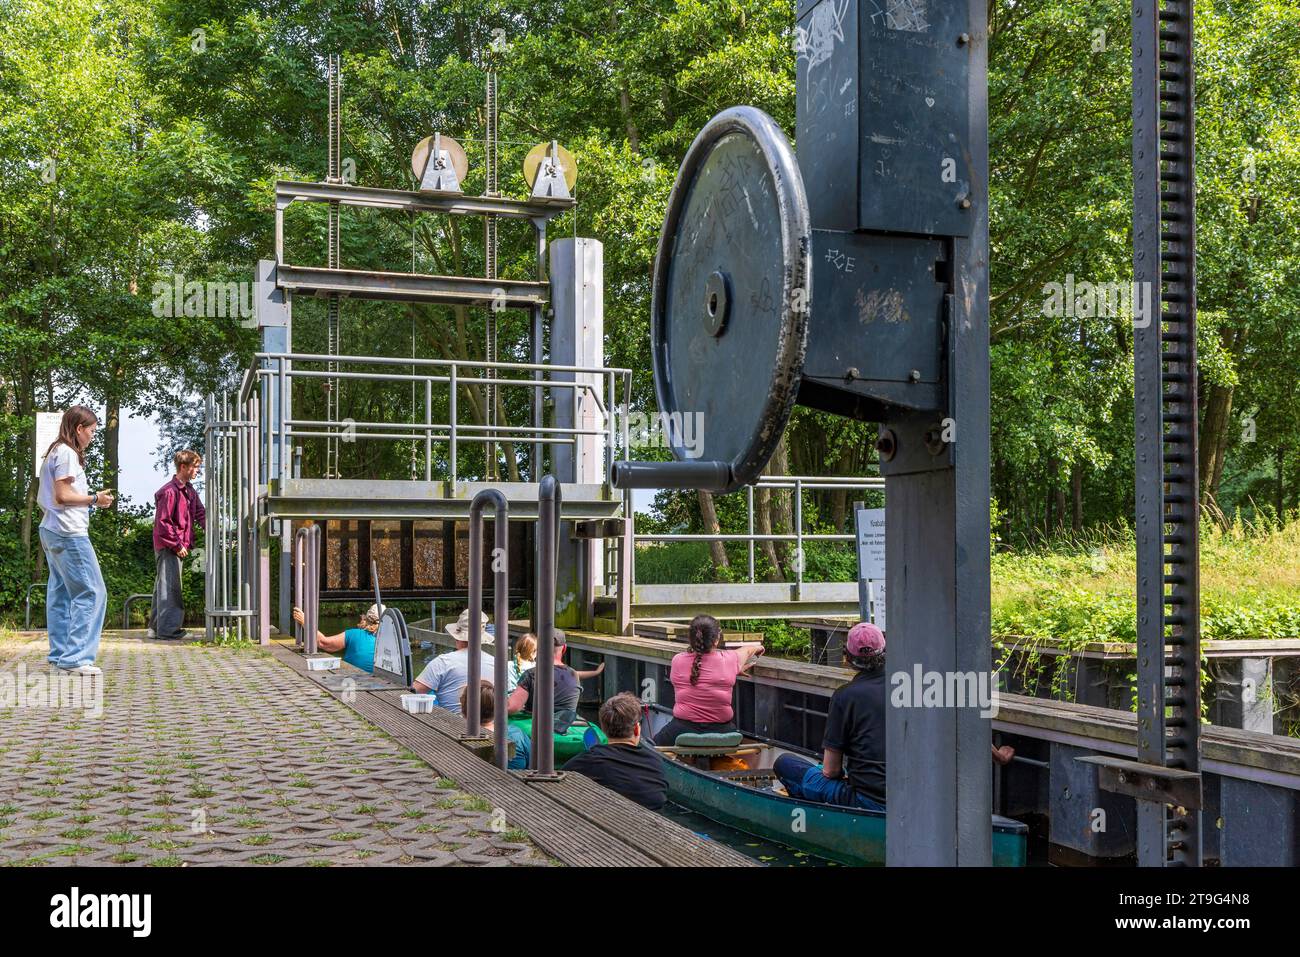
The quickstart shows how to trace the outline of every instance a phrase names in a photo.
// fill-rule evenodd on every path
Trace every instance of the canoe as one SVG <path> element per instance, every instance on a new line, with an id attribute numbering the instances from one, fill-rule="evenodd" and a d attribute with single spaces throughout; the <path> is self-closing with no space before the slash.
<path id="1" fill-rule="evenodd" d="M 671 753 L 663 752 L 670 800 L 720 824 L 826 859 L 851 866 L 872 866 L 885 864 L 886 812 L 836 806 L 792 798 L 770 790 L 775 777 L 770 767 L 774 757 L 766 747 L 750 745 L 743 747 L 752 753 L 742 759 L 753 766 L 746 770 L 710 772 L 676 757 Z M 994 814 L 992 824 L 992 857 L 994 866 L 1018 867 L 1026 864 L 1028 828 L 1022 823 Z"/>
<path id="2" fill-rule="evenodd" d="M 595 744 L 603 744 L 608 742 L 608 738 L 596 725 L 587 723 L 585 719 L 579 718 L 564 734 L 554 734 L 554 763 L 557 768 L 576 755 L 582 753 Z M 531 738 L 532 732 L 532 714 L 521 712 L 510 717 L 509 723 L 518 727 Z"/>

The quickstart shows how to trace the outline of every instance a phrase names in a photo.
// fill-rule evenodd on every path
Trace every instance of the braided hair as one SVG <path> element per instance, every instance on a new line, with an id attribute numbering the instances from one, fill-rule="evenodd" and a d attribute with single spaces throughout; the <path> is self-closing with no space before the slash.
<path id="1" fill-rule="evenodd" d="M 710 615 L 700 614 L 691 620 L 688 632 L 688 648 L 694 655 L 689 682 L 695 686 L 698 682 L 703 655 L 710 652 L 718 643 L 721 636 L 721 630 L 718 621 Z"/>

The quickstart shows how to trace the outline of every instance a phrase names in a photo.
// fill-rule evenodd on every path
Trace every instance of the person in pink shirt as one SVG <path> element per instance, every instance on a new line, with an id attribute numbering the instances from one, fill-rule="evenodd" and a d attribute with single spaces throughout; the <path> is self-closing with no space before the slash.
<path id="1" fill-rule="evenodd" d="M 200 471 L 202 460 L 199 454 L 191 450 L 181 450 L 173 458 L 177 473 L 155 494 L 155 512 L 153 539 L 156 561 L 156 575 L 151 610 L 147 626 L 147 637 L 168 640 L 180 640 L 188 633 L 183 629 L 184 610 L 182 591 L 182 562 L 195 546 L 195 530 L 205 523 L 205 510 L 193 483 Z"/>
<path id="2" fill-rule="evenodd" d="M 688 634 L 688 651 L 675 655 L 670 665 L 670 679 L 675 691 L 673 719 L 655 735 L 656 744 L 672 746 L 679 734 L 730 732 L 736 730 L 732 702 L 735 681 L 763 651 L 762 643 L 743 643 L 731 648 L 718 647 L 722 644 L 721 628 L 717 620 L 710 615 L 698 615 L 691 621 Z"/>

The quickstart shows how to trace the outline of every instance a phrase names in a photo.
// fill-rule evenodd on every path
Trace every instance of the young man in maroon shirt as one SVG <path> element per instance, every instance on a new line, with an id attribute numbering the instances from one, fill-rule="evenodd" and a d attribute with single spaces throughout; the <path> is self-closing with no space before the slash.
<path id="1" fill-rule="evenodd" d="M 181 586 L 182 560 L 188 556 L 195 543 L 195 528 L 205 522 L 205 510 L 192 483 L 201 468 L 201 456 L 190 450 L 181 450 L 174 455 L 176 473 L 155 495 L 155 517 L 153 535 L 156 564 L 156 574 L 152 605 L 148 625 L 148 636 L 171 640 L 184 638 L 186 633 L 183 628 L 184 610 Z"/>

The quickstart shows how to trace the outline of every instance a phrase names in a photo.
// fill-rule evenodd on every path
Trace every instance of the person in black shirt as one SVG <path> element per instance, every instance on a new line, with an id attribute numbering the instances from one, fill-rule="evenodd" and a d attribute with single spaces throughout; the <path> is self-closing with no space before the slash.
<path id="1" fill-rule="evenodd" d="M 605 701 L 599 710 L 598 721 L 609 740 L 608 744 L 597 745 L 569 760 L 562 770 L 582 774 L 602 785 L 651 810 L 661 809 L 667 801 L 667 781 L 661 756 L 641 738 L 641 706 L 637 698 L 628 693 L 621 693 Z"/>
<path id="2" fill-rule="evenodd" d="M 563 662 L 567 641 L 565 633 L 559 629 L 553 631 L 554 661 L 554 730 L 556 734 L 564 734 L 576 720 L 581 691 L 581 680 L 600 675 L 606 666 L 603 661 L 597 668 L 587 671 L 575 671 Z M 514 714 L 527 708 L 534 689 L 537 667 L 525 671 L 508 700 L 508 714 Z"/>
<path id="3" fill-rule="evenodd" d="M 860 622 L 851 629 L 845 643 L 846 661 L 859 672 L 851 681 L 833 694 L 828 711 L 823 746 L 823 762 L 819 766 L 793 754 L 780 755 L 773 769 L 791 797 L 824 803 L 877 810 L 885 810 L 885 706 L 887 691 L 884 634 L 873 624 Z"/>

